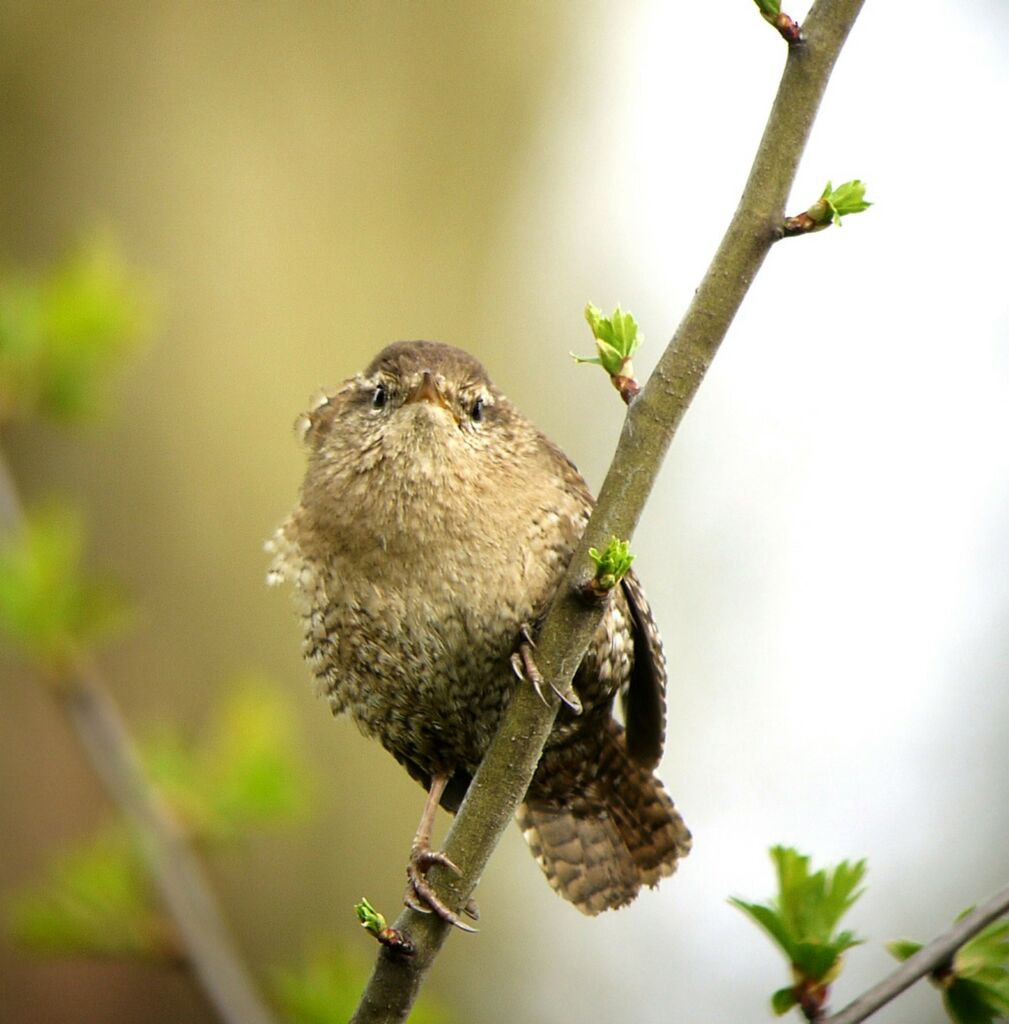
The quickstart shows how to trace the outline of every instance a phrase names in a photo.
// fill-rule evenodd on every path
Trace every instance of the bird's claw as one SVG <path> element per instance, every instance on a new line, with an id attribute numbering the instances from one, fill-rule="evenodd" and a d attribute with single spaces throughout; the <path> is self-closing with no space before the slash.
<path id="1" fill-rule="evenodd" d="M 511 666 L 518 679 L 531 683 L 537 695 L 544 704 L 549 703 L 544 693 L 542 676 L 536 671 L 530 672 L 521 653 L 517 652 L 511 655 Z"/>
<path id="2" fill-rule="evenodd" d="M 558 697 L 574 714 L 579 715 L 583 712 L 583 707 L 580 700 L 574 690 L 570 685 L 567 690 L 563 691 L 554 686 L 550 686 Z"/>
<path id="3" fill-rule="evenodd" d="M 449 870 L 458 877 L 462 874 L 458 866 L 445 854 L 441 851 L 420 848 L 411 852 L 410 865 L 407 871 L 412 877 L 416 875 L 425 875 L 434 865 L 441 865 Z"/>
<path id="4" fill-rule="evenodd" d="M 467 924 L 441 900 L 427 878 L 427 872 L 436 865 L 442 866 L 457 876 L 461 876 L 461 871 L 455 863 L 442 852 L 421 848 L 414 848 L 411 852 L 410 860 L 407 867 L 408 884 L 404 900 L 405 905 L 420 913 L 434 913 L 443 920 L 465 932 L 476 932 L 476 929 Z M 474 920 L 478 919 L 479 913 L 474 902 L 471 898 L 463 908 L 464 912 Z"/>
<path id="5" fill-rule="evenodd" d="M 512 654 L 511 659 L 512 668 L 519 679 L 529 681 L 544 704 L 548 703 L 544 693 L 545 682 L 533 658 L 532 649 L 534 645 L 527 627 L 523 626 L 520 632 L 522 638 L 518 651 Z M 563 692 L 550 682 L 550 687 L 560 700 L 576 714 L 581 714 L 583 709 L 580 700 L 571 685 Z"/>

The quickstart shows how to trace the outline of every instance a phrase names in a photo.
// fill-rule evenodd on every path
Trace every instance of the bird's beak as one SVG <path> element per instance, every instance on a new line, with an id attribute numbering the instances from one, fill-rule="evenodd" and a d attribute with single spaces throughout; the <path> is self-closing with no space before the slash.
<path id="1" fill-rule="evenodd" d="M 420 384 L 406 399 L 404 404 L 424 401 L 443 408 L 451 412 L 451 407 L 437 385 L 433 376 L 430 371 L 425 371 Z"/>

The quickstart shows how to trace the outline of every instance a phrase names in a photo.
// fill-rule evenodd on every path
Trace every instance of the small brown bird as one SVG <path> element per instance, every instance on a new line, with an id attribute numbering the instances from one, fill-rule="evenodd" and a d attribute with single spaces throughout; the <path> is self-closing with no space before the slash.
<path id="1" fill-rule="evenodd" d="M 304 631 L 304 654 L 335 713 L 348 712 L 365 735 L 376 738 L 430 793 L 410 855 L 408 903 L 425 905 L 456 924 L 460 920 L 433 894 L 425 872 L 447 858 L 429 847 L 436 806 L 457 810 L 517 684 L 516 657 L 549 605 L 594 503 L 588 488 L 572 463 L 493 385 L 479 361 L 461 350 L 429 341 L 390 344 L 365 370 L 323 398 L 298 423 L 310 453 L 299 505 L 267 545 L 274 556 L 269 581 L 293 583 Z M 573 683 L 583 712 L 562 706 L 517 819 L 550 884 L 584 913 L 595 914 L 630 903 L 642 885 L 655 886 L 690 851 L 690 834 L 653 771 L 663 751 L 666 673 L 661 642 L 641 586 L 630 572 L 614 590 Z M 612 716 L 613 701 L 621 695 L 626 731 Z"/>

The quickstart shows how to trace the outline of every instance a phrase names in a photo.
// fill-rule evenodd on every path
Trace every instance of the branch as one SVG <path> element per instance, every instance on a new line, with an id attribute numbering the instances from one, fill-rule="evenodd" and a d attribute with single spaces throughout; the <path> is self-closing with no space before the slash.
<path id="1" fill-rule="evenodd" d="M 884 980 L 865 992 L 838 1013 L 822 1019 L 818 1024 L 858 1024 L 916 982 L 947 962 L 958 949 L 992 922 L 1009 912 L 1009 886 L 1007 886 L 959 922 L 947 932 L 935 939 L 905 961 Z"/>
<path id="2" fill-rule="evenodd" d="M 96 668 L 81 655 L 51 690 L 68 716 L 92 767 L 108 793 L 132 825 L 168 913 L 180 937 L 185 962 L 205 990 L 221 1019 L 229 1024 L 275 1024 L 273 1016 L 261 1000 L 235 948 L 202 865 L 189 844 L 184 828 L 148 781 L 126 727 Z M 0 531 L 11 531 L 24 522 L 21 501 L 5 460 L 0 451 Z"/>
<path id="3" fill-rule="evenodd" d="M 803 27 L 805 42 L 790 46 L 784 74 L 738 208 L 718 250 L 680 326 L 643 391 L 629 408 L 618 447 L 595 508 L 545 621 L 536 648 L 537 666 L 556 692 L 566 692 L 602 613 L 587 607 L 575 594 L 589 576 L 589 547 L 603 548 L 611 536 L 630 539 L 669 445 L 758 269 L 781 230 L 786 200 L 832 68 L 864 0 L 817 0 Z M 556 700 L 546 707 L 528 686 L 519 686 L 446 839 L 445 852 L 463 873 L 457 880 L 436 868 L 430 876 L 450 904 L 461 906 L 471 893 L 527 789 L 557 712 Z M 438 917 L 406 910 L 394 926 L 409 933 L 417 952 L 408 958 L 382 948 L 352 1024 L 403 1021 L 450 927 Z"/>

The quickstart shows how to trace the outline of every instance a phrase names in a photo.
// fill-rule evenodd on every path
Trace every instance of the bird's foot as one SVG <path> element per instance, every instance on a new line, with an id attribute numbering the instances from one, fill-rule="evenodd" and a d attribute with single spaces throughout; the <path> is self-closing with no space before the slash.
<path id="1" fill-rule="evenodd" d="M 529 626 L 524 624 L 520 630 L 520 640 L 518 649 L 511 657 L 512 668 L 518 678 L 529 681 L 542 701 L 547 703 L 544 691 L 545 682 L 537 666 L 532 652 L 535 644 L 532 638 Z M 570 683 L 564 692 L 551 683 L 550 686 L 559 699 L 576 714 L 581 714 L 583 706 Z"/>
<path id="2" fill-rule="evenodd" d="M 418 912 L 423 913 L 433 912 L 440 918 L 466 932 L 473 932 L 477 930 L 466 923 L 453 911 L 444 902 L 437 894 L 427 878 L 428 870 L 437 865 L 442 866 L 456 875 L 461 875 L 460 869 L 442 851 L 434 851 L 423 845 L 414 844 L 407 867 L 408 884 L 403 904 Z M 465 914 L 475 921 L 479 918 L 479 913 L 475 900 L 469 899 L 462 910 Z"/>

